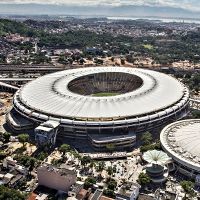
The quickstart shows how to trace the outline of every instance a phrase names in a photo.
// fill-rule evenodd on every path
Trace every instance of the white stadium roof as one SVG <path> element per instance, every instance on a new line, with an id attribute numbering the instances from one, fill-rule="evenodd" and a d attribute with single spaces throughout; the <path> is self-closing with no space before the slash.
<path id="1" fill-rule="evenodd" d="M 184 120 L 173 123 L 164 128 L 160 136 L 161 143 L 163 148 L 169 156 L 170 156 L 175 160 L 181 164 L 189 168 L 197 171 L 200 172 L 200 119 L 191 119 L 189 120 Z"/>
<path id="2" fill-rule="evenodd" d="M 99 119 L 108 118 L 123 118 L 136 116 L 161 111 L 170 107 L 169 109 L 173 109 L 173 106 L 177 106 L 177 102 L 182 106 L 190 95 L 186 87 L 173 77 L 157 72 L 149 70 L 118 67 L 93 67 L 91 68 L 83 68 L 63 71 L 46 75 L 30 82 L 20 89 L 19 94 L 20 101 L 28 108 L 47 115 L 57 116 L 65 118 L 95 118 Z M 104 97 L 85 96 L 73 92 L 69 90 L 68 85 L 74 79 L 91 74 L 102 73 L 109 73 L 112 72 L 126 73 L 135 75 L 141 78 L 143 82 L 142 86 L 135 90 L 127 93 L 114 96 Z"/>

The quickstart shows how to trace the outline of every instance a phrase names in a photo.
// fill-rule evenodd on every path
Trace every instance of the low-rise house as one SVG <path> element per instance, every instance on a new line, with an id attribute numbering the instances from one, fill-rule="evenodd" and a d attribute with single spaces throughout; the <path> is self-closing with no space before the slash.
<path id="1" fill-rule="evenodd" d="M 45 186 L 49 188 L 66 192 L 70 189 L 71 185 L 73 185 L 76 181 L 76 172 L 73 170 L 56 168 L 51 165 L 43 164 L 45 165 L 40 166 L 37 170 L 38 181 L 39 185 Z"/>
<path id="2" fill-rule="evenodd" d="M 6 157 L 3 161 L 3 167 L 7 168 L 10 166 L 8 165 L 15 166 L 17 163 L 18 162 L 11 157 Z"/>
<path id="3" fill-rule="evenodd" d="M 138 200 L 155 200 L 155 198 L 151 196 L 145 194 L 141 194 L 138 196 Z"/>
<path id="4" fill-rule="evenodd" d="M 3 167 L 9 169 L 15 170 L 24 175 L 27 175 L 28 173 L 27 167 L 26 169 L 24 166 L 18 165 L 16 160 L 15 160 L 11 157 L 6 157 L 3 162 Z"/>
<path id="5" fill-rule="evenodd" d="M 105 196 L 101 196 L 99 200 L 113 200 L 115 199 L 111 198 Z"/>
<path id="6" fill-rule="evenodd" d="M 81 190 L 81 188 L 82 190 L 84 186 L 84 182 L 78 181 L 73 185 L 71 186 L 68 192 L 68 196 L 71 197 L 76 197 Z"/>
<path id="7" fill-rule="evenodd" d="M 76 197 L 78 200 L 82 200 L 86 199 L 87 196 L 88 198 L 88 191 L 84 189 L 81 189 L 77 195 Z"/>
<path id="8" fill-rule="evenodd" d="M 11 174 L 12 173 L 8 173 L 4 175 L 3 180 L 5 184 L 8 184 L 12 179 L 12 177 L 13 179 L 15 175 Z"/>
<path id="9" fill-rule="evenodd" d="M 168 199 L 173 200 L 178 200 L 180 196 L 179 195 L 179 194 L 174 192 L 162 190 L 161 189 L 157 189 L 155 192 L 154 197 L 155 200 L 161 200 L 159 199 L 166 200 L 170 200 Z"/>
<path id="10" fill-rule="evenodd" d="M 25 176 L 24 176 L 20 174 L 17 175 L 13 178 L 12 179 L 9 183 L 9 186 L 13 188 L 14 188 L 25 180 Z"/>
<path id="11" fill-rule="evenodd" d="M 27 200 L 48 200 L 48 196 L 49 195 L 45 194 L 40 193 L 42 194 L 37 194 L 33 192 L 32 192 L 28 198 Z"/>
<path id="12" fill-rule="evenodd" d="M 103 193 L 103 191 L 99 189 L 97 189 L 91 197 L 90 200 L 99 200 Z"/>
<path id="13" fill-rule="evenodd" d="M 123 184 L 116 195 L 116 199 L 119 200 L 136 200 L 138 198 L 139 192 L 141 186 L 140 185 L 136 183 L 129 182 L 124 184 Z"/>
<path id="14" fill-rule="evenodd" d="M 15 165 L 14 169 L 20 173 L 24 175 L 27 175 L 28 173 L 28 171 L 26 167 L 19 165 Z"/>

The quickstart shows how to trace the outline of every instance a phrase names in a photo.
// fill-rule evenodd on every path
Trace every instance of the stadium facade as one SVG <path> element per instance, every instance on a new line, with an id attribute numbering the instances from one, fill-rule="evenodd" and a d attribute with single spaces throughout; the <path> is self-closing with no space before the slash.
<path id="1" fill-rule="evenodd" d="M 116 67 L 93 67 L 89 68 L 84 68 L 68 70 L 54 73 L 46 75 L 30 82 L 24 86 L 15 94 L 13 102 L 13 108 L 7 116 L 8 123 L 16 130 L 23 130 L 32 128 L 44 124 L 40 136 L 51 129 L 57 128 L 59 133 L 65 137 L 78 138 L 86 138 L 91 142 L 92 146 L 98 149 L 105 148 L 107 144 L 113 144 L 117 147 L 125 148 L 134 146 L 136 138 L 136 134 L 151 130 L 182 118 L 187 115 L 189 107 L 189 92 L 187 88 L 177 80 L 171 76 L 150 70 Z"/>

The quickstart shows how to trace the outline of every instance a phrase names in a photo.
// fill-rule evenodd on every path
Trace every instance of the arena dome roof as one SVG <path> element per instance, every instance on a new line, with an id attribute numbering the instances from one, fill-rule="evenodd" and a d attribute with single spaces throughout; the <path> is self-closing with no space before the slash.
<path id="1" fill-rule="evenodd" d="M 161 112 L 165 109 L 167 113 L 176 110 L 178 106 L 183 106 L 189 97 L 189 92 L 187 88 L 177 80 L 174 78 L 165 74 L 149 70 L 129 68 L 119 67 L 93 67 L 89 68 L 82 68 L 63 71 L 46 75 L 28 83 L 18 91 L 17 96 L 18 100 L 22 103 L 25 108 L 42 114 L 65 118 L 86 119 L 98 119 L 105 120 L 122 119 L 130 117 L 135 117 L 151 113 Z M 94 93 L 112 93 L 108 96 L 93 96 Z M 14 101 L 18 105 L 18 101 Z M 21 104 L 18 107 L 20 108 Z"/>
<path id="2" fill-rule="evenodd" d="M 192 119 L 188 120 L 184 120 L 173 123 L 165 127 L 162 131 L 160 136 L 161 144 L 163 148 L 169 156 L 170 156 L 176 161 L 184 166 L 188 167 L 190 169 L 200 172 L 200 119 Z"/>

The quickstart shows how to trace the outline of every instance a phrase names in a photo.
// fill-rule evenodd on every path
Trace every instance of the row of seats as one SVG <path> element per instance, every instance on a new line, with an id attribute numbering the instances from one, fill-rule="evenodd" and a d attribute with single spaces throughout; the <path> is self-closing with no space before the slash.
<path id="1" fill-rule="evenodd" d="M 121 94 L 126 93 L 132 91 L 136 89 L 142 85 L 142 81 L 139 77 L 128 74 L 122 74 L 118 73 L 117 72 L 118 76 L 114 73 L 110 73 L 106 74 L 107 73 L 103 73 L 99 74 L 95 74 L 88 76 L 83 77 L 76 79 L 69 84 L 68 86 L 71 91 L 84 95 L 88 95 L 103 92 L 116 92 Z"/>

